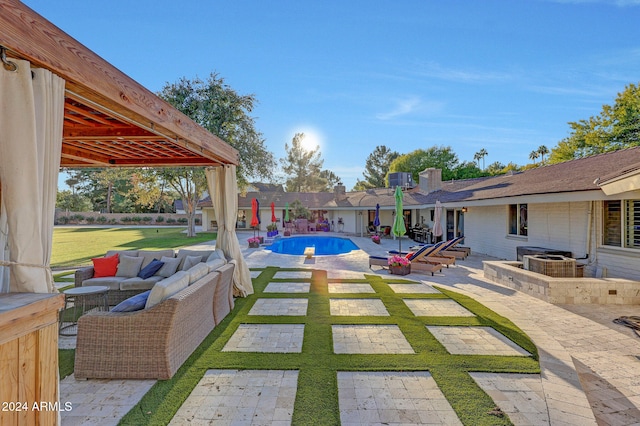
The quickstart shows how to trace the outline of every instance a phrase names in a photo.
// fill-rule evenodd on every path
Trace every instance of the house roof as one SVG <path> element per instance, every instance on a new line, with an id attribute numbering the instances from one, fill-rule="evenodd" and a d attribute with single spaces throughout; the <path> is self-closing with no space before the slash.
<path id="1" fill-rule="evenodd" d="M 17 0 L 0 0 L 0 45 L 8 49 L 7 57 L 28 60 L 32 66 L 48 69 L 65 80 L 65 94 L 63 140 L 61 159 L 61 167 L 198 166 L 229 164 L 238 164 L 238 151 L 194 122 L 188 117 L 129 77 L 22 3 Z"/>
<path id="2" fill-rule="evenodd" d="M 442 190 L 429 194 L 430 198 L 436 197 L 442 202 L 451 202 L 496 199 L 509 197 L 600 190 L 598 180 L 617 170 L 625 169 L 637 163 L 640 156 L 640 147 L 626 149 L 536 168 L 521 172 L 479 179 L 474 182 L 443 183 Z"/>
<path id="3" fill-rule="evenodd" d="M 465 202 L 531 195 L 555 194 L 588 191 L 600 191 L 602 182 L 609 181 L 632 174 L 637 177 L 640 167 L 640 146 L 627 149 L 540 167 L 517 173 L 462 180 L 444 181 L 441 189 L 430 193 L 424 192 L 418 187 L 404 191 L 403 204 L 405 208 L 418 208 L 435 205 L 436 201 L 446 203 Z M 273 201 L 278 208 L 283 208 L 285 204 L 299 199 L 307 208 L 314 210 L 359 209 L 373 209 L 377 203 L 384 209 L 395 208 L 394 190 L 390 188 L 377 188 L 364 191 L 347 192 L 340 198 L 333 193 L 261 192 L 250 192 L 238 199 L 240 209 L 251 209 L 251 199 L 256 198 L 260 201 L 262 208 L 267 208 Z M 205 199 L 198 205 L 211 208 L 211 199 Z"/>

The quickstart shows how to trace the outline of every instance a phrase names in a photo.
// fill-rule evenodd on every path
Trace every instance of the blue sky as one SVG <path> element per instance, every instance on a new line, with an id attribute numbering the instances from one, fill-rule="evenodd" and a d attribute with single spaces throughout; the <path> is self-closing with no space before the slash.
<path id="1" fill-rule="evenodd" d="M 599 114 L 603 104 L 611 104 L 628 83 L 640 83 L 640 0 L 508 0 L 324 1 L 252 0 L 217 1 L 115 0 L 104 2 L 61 0 L 23 0 L 30 7 L 153 92 L 181 78 L 205 77 L 216 71 L 240 94 L 255 94 L 259 102 L 253 114 L 270 150 L 279 158 L 285 155 L 284 146 L 299 131 L 320 145 L 325 167 L 338 174 L 349 190 L 362 175 L 366 159 L 377 145 L 385 145 L 402 153 L 438 145 L 451 146 L 461 161 L 471 161 L 476 151 L 487 149 L 486 165 L 493 162 L 527 164 L 529 153 L 543 144 L 551 148 L 570 133 L 567 123 Z"/>

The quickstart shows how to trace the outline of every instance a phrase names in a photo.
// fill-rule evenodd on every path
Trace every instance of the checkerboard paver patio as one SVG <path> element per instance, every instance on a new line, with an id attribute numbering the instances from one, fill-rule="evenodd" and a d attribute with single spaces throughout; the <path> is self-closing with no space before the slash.
<path id="1" fill-rule="evenodd" d="M 427 328 L 439 342 L 443 344 L 449 353 L 454 354 L 477 355 L 516 355 L 526 356 L 530 355 L 529 353 L 492 328 L 488 327 L 466 327 L 444 326 L 427 326 Z"/>
<path id="2" fill-rule="evenodd" d="M 305 316 L 307 312 L 308 300 L 304 298 L 288 298 L 266 299 L 257 299 L 255 303 L 247 315 L 285 316 Z"/>
<path id="3" fill-rule="evenodd" d="M 334 353 L 365 354 L 411 354 L 415 352 L 398 326 L 394 325 L 332 325 Z"/>
<path id="4" fill-rule="evenodd" d="M 241 324 L 221 351 L 227 352 L 231 351 L 246 352 L 290 353 L 297 353 L 301 352 L 304 332 L 304 324 Z"/>
<path id="5" fill-rule="evenodd" d="M 417 316 L 459 316 L 464 317 L 475 316 L 474 314 L 454 301 L 446 299 L 403 299 L 404 302 L 411 311 Z"/>

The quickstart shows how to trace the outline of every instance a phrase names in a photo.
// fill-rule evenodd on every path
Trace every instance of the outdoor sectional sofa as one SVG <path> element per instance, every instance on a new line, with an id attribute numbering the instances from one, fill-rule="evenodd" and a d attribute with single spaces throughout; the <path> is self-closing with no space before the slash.
<path id="1" fill-rule="evenodd" d="M 76 378 L 140 379 L 169 379 L 204 339 L 233 309 L 233 273 L 236 265 L 235 261 L 226 262 L 225 258 L 215 259 L 211 257 L 202 257 L 207 261 L 198 263 L 186 270 L 180 271 L 153 284 L 144 309 L 128 312 L 91 312 L 79 318 L 74 371 Z M 180 250 L 177 255 L 183 263 L 187 256 L 193 255 L 194 251 Z M 98 284 L 89 278 L 83 281 L 84 285 L 102 285 L 105 279 Z M 148 305 L 152 298 L 155 304 Z M 127 293 L 134 291 L 126 288 Z"/>

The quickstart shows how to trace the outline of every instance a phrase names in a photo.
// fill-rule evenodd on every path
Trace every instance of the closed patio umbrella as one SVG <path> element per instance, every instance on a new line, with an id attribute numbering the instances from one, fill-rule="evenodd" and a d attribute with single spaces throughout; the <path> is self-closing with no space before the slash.
<path id="1" fill-rule="evenodd" d="M 257 226 L 259 226 L 260 223 L 258 215 L 258 210 L 259 206 L 257 198 L 253 198 L 252 201 L 252 216 L 250 224 L 251 226 L 254 230 L 254 238 L 255 236 L 255 230 Z"/>
<path id="2" fill-rule="evenodd" d="M 278 220 L 277 219 L 275 215 L 275 204 L 273 201 L 271 204 L 271 211 L 272 215 L 271 219 L 272 223 L 274 223 Z"/>
<path id="3" fill-rule="evenodd" d="M 379 203 L 377 203 L 376 206 L 375 215 L 373 225 L 375 226 L 376 230 L 376 235 L 378 232 L 378 228 L 380 225 L 379 213 L 380 209 Z"/>
<path id="4" fill-rule="evenodd" d="M 392 232 L 395 236 L 399 237 L 399 252 L 401 252 L 401 237 L 406 233 L 406 229 L 404 221 L 403 208 L 403 193 L 401 187 L 397 186 L 394 194 L 395 202 L 395 216 L 394 223 L 392 228 Z"/>
<path id="5" fill-rule="evenodd" d="M 435 205 L 434 220 L 433 232 L 433 236 L 436 237 L 436 241 L 437 241 L 437 237 L 441 237 L 443 235 L 443 231 L 441 223 L 442 211 L 443 208 L 439 200 L 437 200 Z"/>

